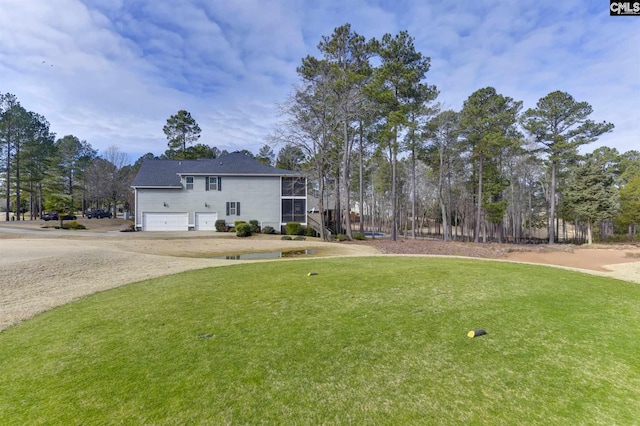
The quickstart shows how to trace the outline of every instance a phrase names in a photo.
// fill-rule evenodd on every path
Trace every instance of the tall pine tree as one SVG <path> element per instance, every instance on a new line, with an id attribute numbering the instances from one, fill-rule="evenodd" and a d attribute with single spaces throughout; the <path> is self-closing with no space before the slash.
<path id="1" fill-rule="evenodd" d="M 551 171 L 551 181 L 549 187 L 549 243 L 553 244 L 555 240 L 556 192 L 556 175 L 560 164 L 575 156 L 579 147 L 594 141 L 602 134 L 611 131 L 615 125 L 606 122 L 596 123 L 588 118 L 594 109 L 586 102 L 578 102 L 566 92 L 554 91 L 538 101 L 536 108 L 527 110 L 523 115 L 522 123 L 524 128 L 533 136 L 538 146 L 537 152 L 543 153 L 547 158 Z"/>

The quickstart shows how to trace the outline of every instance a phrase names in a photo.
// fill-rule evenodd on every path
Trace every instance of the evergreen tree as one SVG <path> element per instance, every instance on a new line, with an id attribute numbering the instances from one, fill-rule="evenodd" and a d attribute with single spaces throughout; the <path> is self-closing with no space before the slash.
<path id="1" fill-rule="evenodd" d="M 606 170 L 605 163 L 593 155 L 589 155 L 584 162 L 580 163 L 575 169 L 565 194 L 565 199 L 577 219 L 586 221 L 587 227 L 587 236 L 588 244 L 592 244 L 592 229 L 594 223 L 607 219 L 611 219 L 617 215 L 619 208 L 619 202 L 618 193 L 614 185 L 615 181 L 613 174 Z"/>
<path id="2" fill-rule="evenodd" d="M 97 155 L 97 151 L 86 141 L 82 141 L 74 135 L 67 135 L 62 138 L 58 139 L 55 144 L 56 149 L 57 173 L 59 185 L 56 187 L 50 187 L 51 193 L 63 193 L 69 195 L 71 202 L 74 207 L 78 207 L 78 199 L 75 195 L 76 190 L 81 188 L 85 171 Z"/>
<path id="3" fill-rule="evenodd" d="M 22 153 L 23 161 L 21 162 L 24 172 L 24 176 L 30 199 L 29 205 L 32 219 L 36 216 L 40 216 L 44 208 L 43 189 L 46 184 L 46 180 L 47 172 L 52 165 L 52 159 L 55 153 L 55 134 L 50 132 L 50 126 L 47 120 L 42 116 L 36 113 L 30 112 L 30 116 L 31 122 L 29 130 L 29 137 L 23 147 Z"/>
<path id="4" fill-rule="evenodd" d="M 5 192 L 6 200 L 5 213 L 6 217 L 5 220 L 9 222 L 11 207 L 11 192 L 13 155 L 17 144 L 19 144 L 20 135 L 23 127 L 21 122 L 24 115 L 24 109 L 22 108 L 15 95 L 9 94 L 0 94 L 0 147 L 4 150 Z"/>
<path id="5" fill-rule="evenodd" d="M 341 191 L 346 203 L 346 211 L 344 228 L 347 236 L 351 239 L 350 204 L 351 188 L 350 169 L 351 153 L 357 128 L 353 124 L 364 115 L 364 96 L 363 87 L 371 72 L 369 60 L 373 53 L 375 42 L 369 41 L 351 30 L 349 23 L 335 29 L 330 37 L 324 36 L 318 46 L 319 51 L 323 54 L 323 59 L 330 71 L 330 86 L 333 93 L 332 99 L 335 104 L 336 116 L 340 126 L 340 138 L 335 138 L 339 166 L 336 170 L 336 211 L 341 212 Z M 342 230 L 341 215 L 337 215 L 337 228 Z M 306 66 L 304 60 L 302 69 Z"/>
<path id="6" fill-rule="evenodd" d="M 515 128 L 522 103 L 511 98 L 498 94 L 492 86 L 475 91 L 464 103 L 460 116 L 459 128 L 474 164 L 477 179 L 476 194 L 476 214 L 474 236 L 474 242 L 478 242 L 479 238 L 483 204 L 491 210 L 490 220 L 500 221 L 499 217 L 506 207 L 501 198 L 501 192 L 506 182 L 502 177 L 497 162 L 504 150 L 517 147 L 519 140 L 519 135 Z M 492 178 L 489 182 L 488 193 L 484 194 L 485 173 Z"/>
<path id="7" fill-rule="evenodd" d="M 275 154 L 273 150 L 269 145 L 265 144 L 260 149 L 255 159 L 262 163 L 269 166 L 273 166 L 275 159 Z"/>
<path id="8" fill-rule="evenodd" d="M 532 135 L 539 146 L 538 152 L 542 152 L 547 157 L 551 171 L 551 179 L 549 190 L 550 213 L 549 218 L 549 243 L 553 245 L 555 241 L 556 191 L 556 176 L 559 165 L 575 156 L 579 147 L 597 140 L 598 136 L 613 129 L 613 124 L 605 122 L 597 123 L 588 119 L 594 109 L 586 102 L 578 102 L 566 92 L 554 91 L 538 101 L 536 109 L 529 109 L 523 114 L 522 121 L 523 127 Z"/>
<path id="9" fill-rule="evenodd" d="M 401 149 L 400 143 L 403 132 L 408 130 L 412 115 L 422 110 L 427 103 L 435 99 L 438 93 L 436 87 L 425 84 L 424 79 L 430 67 L 430 58 L 424 56 L 415 50 L 414 40 L 405 30 L 394 36 L 386 33 L 378 44 L 376 51 L 381 64 L 374 69 L 371 82 L 368 86 L 368 94 L 378 105 L 380 114 L 379 139 L 382 147 L 388 152 L 391 169 L 391 240 L 397 240 L 398 216 L 398 182 L 397 167 L 398 155 Z"/>
<path id="10" fill-rule="evenodd" d="M 437 174 L 437 196 L 441 214 L 443 226 L 443 240 L 448 242 L 451 238 L 451 212 L 452 208 L 451 203 L 451 175 L 454 170 L 453 162 L 459 157 L 457 154 L 459 130 L 459 114 L 451 110 L 441 112 L 426 124 L 425 128 L 425 136 L 430 141 L 422 159 L 426 161 Z"/>
<path id="11" fill-rule="evenodd" d="M 638 224 L 640 224 L 640 173 L 638 173 L 633 176 L 619 192 L 620 200 L 620 214 L 619 219 L 623 225 L 627 226 L 628 230 L 629 239 L 632 240 L 637 231 Z"/>
<path id="12" fill-rule="evenodd" d="M 276 161 L 276 167 L 283 169 L 297 171 L 301 170 L 302 163 L 305 159 L 305 155 L 301 148 L 292 144 L 286 144 L 279 152 Z"/>
<path id="13" fill-rule="evenodd" d="M 177 114 L 173 115 L 167 119 L 166 125 L 162 128 L 168 140 L 168 148 L 173 151 L 180 150 L 182 154 L 180 159 L 187 159 L 187 144 L 190 144 L 196 141 L 200 138 L 201 129 L 190 113 L 185 110 L 179 110 Z"/>

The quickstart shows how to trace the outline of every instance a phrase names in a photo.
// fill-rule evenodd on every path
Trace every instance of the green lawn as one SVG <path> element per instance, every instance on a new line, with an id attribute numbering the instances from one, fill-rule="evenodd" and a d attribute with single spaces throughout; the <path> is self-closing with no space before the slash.
<path id="1" fill-rule="evenodd" d="M 637 424 L 640 414 L 640 285 L 546 267 L 471 260 L 406 257 L 375 257 L 272 262 L 207 269 L 143 282 L 95 295 L 46 313 L 0 333 L 0 425 L 51 424 L 492 424 Z M 468 330 L 484 328 L 488 335 L 469 339 Z"/>

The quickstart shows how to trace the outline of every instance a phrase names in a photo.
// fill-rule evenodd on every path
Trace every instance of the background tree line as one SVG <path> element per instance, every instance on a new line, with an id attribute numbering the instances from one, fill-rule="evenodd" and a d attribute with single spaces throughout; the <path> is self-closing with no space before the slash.
<path id="1" fill-rule="evenodd" d="M 613 130 L 613 123 L 591 121 L 592 106 L 561 91 L 553 91 L 539 100 L 535 107 L 524 110 L 521 102 L 499 93 L 492 87 L 479 89 L 468 97 L 460 111 L 444 110 L 436 101 L 439 90 L 425 81 L 431 60 L 414 49 L 413 39 L 405 32 L 369 40 L 355 33 L 348 24 L 335 29 L 331 36 L 324 36 L 318 45 L 321 57 L 306 56 L 298 68 L 299 82 L 281 108 L 284 118 L 270 139 L 288 151 L 300 152 L 300 167 L 308 172 L 314 185 L 313 195 L 317 198 L 323 230 L 351 235 L 352 229 L 388 232 L 394 240 L 399 232 L 414 237 L 426 233 L 436 233 L 446 240 L 514 242 L 533 241 L 542 237 L 550 243 L 571 238 L 591 240 L 595 229 L 604 237 L 625 232 L 633 236 L 640 221 L 638 175 L 640 171 L 640 153 L 636 151 L 621 153 L 609 148 L 600 148 L 586 155 L 580 155 L 581 147 L 597 140 L 600 135 Z M 350 214 L 356 204 L 360 215 Z M 352 227 L 351 219 L 359 222 Z"/>
<path id="2" fill-rule="evenodd" d="M 5 213 L 5 220 L 24 220 L 27 216 L 31 219 L 39 218 L 45 210 L 64 212 L 84 211 L 91 208 L 106 207 L 115 211 L 118 204 L 126 210 L 130 201 L 129 187 L 133 170 L 126 155 L 113 146 L 100 155 L 88 142 L 70 134 L 57 139 L 45 117 L 22 107 L 15 95 L 0 93 L 0 179 L 2 186 L 0 194 L 3 204 L 0 208 Z"/>
<path id="3" fill-rule="evenodd" d="M 559 90 L 542 97 L 534 107 L 523 111 L 523 104 L 486 86 L 469 95 L 460 111 L 446 110 L 437 103 L 438 89 L 426 82 L 431 60 L 416 50 L 408 32 L 367 40 L 345 24 L 322 38 L 318 46 L 321 57 L 306 56 L 298 68 L 299 81 L 281 108 L 284 119 L 257 154 L 241 151 L 267 165 L 306 172 L 309 177 L 311 204 L 317 202 L 318 210 L 309 219 L 318 223 L 322 238 L 330 232 L 351 235 L 353 231 L 384 231 L 396 239 L 399 233 L 413 237 L 434 233 L 446 240 L 525 242 L 545 238 L 549 243 L 574 238 L 591 240 L 598 232 L 601 238 L 618 234 L 636 235 L 640 216 L 640 151 L 621 153 L 605 146 L 582 156 L 583 147 L 614 128 L 612 123 L 591 121 L 592 106 Z M 57 139 L 44 116 L 25 110 L 12 94 L 0 94 L 0 169 L 7 221 L 10 211 L 30 212 L 32 219 L 46 209 L 83 211 L 89 207 L 132 208 L 130 185 L 142 162 L 148 158 L 173 159 L 215 158 L 228 152 L 199 142 L 201 129 L 189 112 L 182 110 L 168 118 L 163 130 L 169 143 L 160 157 L 148 152 L 131 165 L 126 155 L 113 146 L 100 155 L 87 142 L 70 135 Z"/>
<path id="4" fill-rule="evenodd" d="M 45 117 L 23 108 L 15 95 L 0 93 L 0 201 L 0 209 L 4 214 L 4 221 L 40 218 L 45 211 L 71 212 L 84 212 L 89 209 L 104 208 L 111 210 L 115 218 L 120 211 L 129 212 L 134 206 L 131 184 L 142 162 L 147 158 L 180 159 L 215 158 L 228 152 L 203 144 L 194 144 L 199 138 L 200 128 L 188 112 L 183 110 L 170 117 L 163 129 L 167 137 L 167 149 L 160 157 L 150 153 L 143 155 L 132 165 L 127 154 L 112 146 L 100 153 L 87 142 L 72 135 L 57 138 Z M 240 151 L 266 164 L 273 164 L 276 159 L 272 148 L 266 145 L 256 155 L 246 150 Z M 289 162 L 283 167 L 296 167 Z M 283 148 L 282 153 L 286 154 L 288 150 Z"/>

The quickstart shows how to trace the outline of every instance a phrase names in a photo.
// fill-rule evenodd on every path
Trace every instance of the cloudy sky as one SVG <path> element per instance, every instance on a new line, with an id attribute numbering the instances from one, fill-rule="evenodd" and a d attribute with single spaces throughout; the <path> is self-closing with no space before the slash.
<path id="1" fill-rule="evenodd" d="M 609 16 L 609 2 L 602 0 L 462 0 L 454 1 L 395 0 L 0 0 L 0 93 L 13 93 L 26 109 L 45 115 L 58 137 L 73 134 L 102 152 L 113 145 L 129 155 L 131 162 L 148 152 L 160 155 L 168 146 L 162 129 L 168 117 L 183 108 L 190 112 L 202 129 L 200 142 L 226 150 L 247 149 L 256 154 L 279 119 L 277 104 L 283 102 L 298 79 L 296 68 L 306 55 L 318 56 L 317 45 L 323 35 L 330 35 L 334 28 L 349 22 L 354 31 L 370 39 L 407 30 L 415 39 L 416 49 L 432 59 L 426 82 L 440 89 L 439 101 L 447 108 L 459 110 L 467 97 L 476 90 L 491 85 L 500 93 L 524 102 L 524 108 L 535 107 L 537 100 L 554 90 L 562 90 L 594 107 L 594 120 L 614 122 L 616 128 L 587 149 L 605 145 L 623 152 L 640 147 L 640 16 Z"/>

